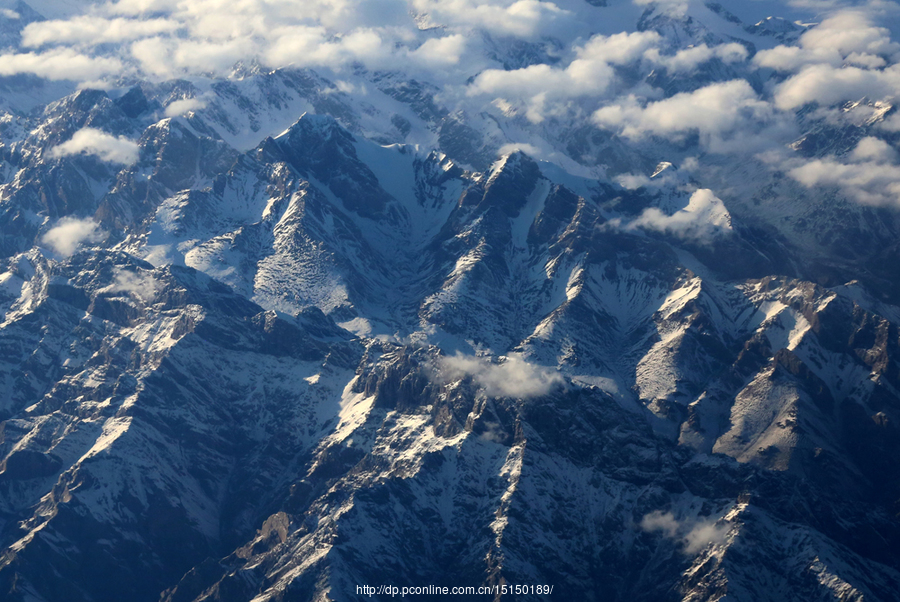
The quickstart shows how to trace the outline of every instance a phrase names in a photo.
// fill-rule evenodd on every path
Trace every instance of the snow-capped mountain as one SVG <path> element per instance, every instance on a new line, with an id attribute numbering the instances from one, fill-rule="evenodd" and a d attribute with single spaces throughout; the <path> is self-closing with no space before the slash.
<path id="1" fill-rule="evenodd" d="M 244 15 L 247 21 L 220 38 L 192 4 L 22 2 L 0 6 L 0 245 L 0 598 L 25 602 L 387 600 L 391 594 L 360 594 L 359 586 L 554 586 L 489 596 L 496 600 L 694 601 L 895 600 L 900 589 L 900 275 L 897 260 L 898 221 L 897 13 L 883 2 L 838 8 L 771 2 L 408 2 L 358 5 L 345 25 L 337 2 L 288 19 L 284 7 L 261 2 L 258 23 L 236 8 L 206 7 L 207 17 Z"/>

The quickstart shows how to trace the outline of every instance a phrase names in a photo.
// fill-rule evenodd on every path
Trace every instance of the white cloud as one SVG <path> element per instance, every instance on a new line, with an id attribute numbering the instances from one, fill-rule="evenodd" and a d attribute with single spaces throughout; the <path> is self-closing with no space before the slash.
<path id="1" fill-rule="evenodd" d="M 863 53 L 873 55 L 891 55 L 900 51 L 900 44 L 891 41 L 889 29 L 874 26 L 866 15 L 857 11 L 842 11 L 824 20 L 817 26 L 812 28 L 803 34 L 800 39 L 800 45 L 807 49 L 833 49 L 845 56 L 854 53 Z"/>
<path id="2" fill-rule="evenodd" d="M 663 66 L 669 71 L 675 73 L 687 73 L 693 71 L 700 65 L 716 58 L 727 64 L 739 62 L 746 60 L 748 56 L 748 51 L 743 45 L 736 43 L 729 43 L 710 47 L 704 44 L 680 50 L 673 56 L 663 56 L 655 49 L 648 51 L 647 58 Z"/>
<path id="3" fill-rule="evenodd" d="M 679 540 L 683 547 L 683 553 L 690 555 L 696 554 L 710 545 L 721 545 L 725 543 L 730 529 L 726 523 L 718 524 L 718 520 L 713 517 L 705 519 L 687 519 L 680 521 L 670 512 L 663 513 L 659 511 L 655 511 L 644 516 L 640 524 L 641 529 L 648 532 L 661 531 L 667 538 Z"/>
<path id="4" fill-rule="evenodd" d="M 660 44 L 662 40 L 658 33 L 652 31 L 627 33 L 623 32 L 609 36 L 595 35 L 581 48 L 576 49 L 578 60 L 588 62 L 600 62 L 615 65 L 628 65 L 643 57 L 647 51 L 654 48 Z"/>
<path id="5" fill-rule="evenodd" d="M 501 34 L 530 38 L 553 32 L 560 25 L 559 21 L 565 21 L 572 14 L 553 3 L 535 0 L 516 0 L 511 2 L 502 0 L 485 1 L 465 0 L 413 0 L 412 4 L 420 14 L 426 14 L 435 25 L 460 25 L 470 28 L 478 28 Z"/>
<path id="6" fill-rule="evenodd" d="M 642 187 L 648 186 L 651 182 L 651 178 L 643 174 L 635 174 L 629 173 L 617 176 L 615 180 L 621 187 L 627 190 L 635 190 Z"/>
<path id="7" fill-rule="evenodd" d="M 893 113 L 888 117 L 881 122 L 877 124 L 877 127 L 882 130 L 889 132 L 900 132 L 900 113 Z"/>
<path id="8" fill-rule="evenodd" d="M 836 13 L 802 35 L 797 46 L 782 45 L 757 53 L 753 60 L 755 65 L 794 74 L 774 89 L 774 102 L 779 109 L 792 110 L 810 103 L 817 103 L 822 106 L 830 106 L 842 101 L 855 100 L 865 97 L 874 100 L 894 98 L 900 93 L 900 66 L 894 63 L 900 56 L 900 44 L 892 41 L 888 29 L 874 25 L 869 16 L 857 10 L 845 11 Z"/>
<path id="9" fill-rule="evenodd" d="M 666 214 L 657 208 L 646 208 L 636 220 L 624 224 L 619 220 L 610 220 L 610 226 L 617 227 L 621 226 L 628 230 L 643 229 L 661 232 L 685 239 L 702 242 L 716 236 L 728 233 L 732 230 L 731 217 L 721 200 L 710 189 L 699 189 L 693 193 L 687 206 L 671 215 Z"/>
<path id="10" fill-rule="evenodd" d="M 105 235 L 99 228 L 98 224 L 91 218 L 81 219 L 70 217 L 63 217 L 41 238 L 42 242 L 50 246 L 55 252 L 64 257 L 70 257 L 82 243 L 89 242 L 95 243 L 102 241 Z"/>
<path id="11" fill-rule="evenodd" d="M 896 65 L 880 71 L 874 71 L 851 66 L 838 68 L 823 63 L 806 67 L 776 88 L 774 97 L 776 106 L 784 110 L 791 110 L 812 102 L 827 106 L 846 100 L 855 100 L 865 97 L 875 100 L 894 97 L 900 92 L 900 66 Z"/>
<path id="12" fill-rule="evenodd" d="M 864 204 L 900 206 L 900 167 L 897 163 L 898 156 L 896 151 L 883 141 L 872 137 L 862 138 L 857 146 L 847 157 L 847 163 L 834 158 L 815 159 L 788 170 L 788 175 L 805 186 L 811 188 L 817 186 L 835 186 L 850 198 Z"/>
<path id="13" fill-rule="evenodd" d="M 688 0 L 633 0 L 634 5 L 645 6 L 652 5 L 660 8 L 667 13 L 674 16 L 682 16 L 686 14 L 689 4 Z"/>
<path id="14" fill-rule="evenodd" d="M 897 153 L 895 149 L 882 140 L 874 137 L 865 137 L 859 141 L 850 156 L 853 161 L 857 162 L 872 161 L 878 163 L 893 163 L 897 161 Z"/>
<path id="15" fill-rule="evenodd" d="M 195 111 L 205 108 L 208 104 L 203 99 L 197 98 L 188 98 L 174 101 L 165 107 L 165 117 L 173 117 L 182 115 L 188 112 Z"/>
<path id="16" fill-rule="evenodd" d="M 640 138 L 652 134 L 673 138 L 680 138 L 691 132 L 697 132 L 707 140 L 714 136 L 718 136 L 741 127 L 747 127 L 748 122 L 769 120 L 772 116 L 772 110 L 769 104 L 759 99 L 749 84 L 743 79 L 713 84 L 692 92 L 679 93 L 669 98 L 643 105 L 634 97 L 626 98 L 618 103 L 603 107 L 594 113 L 593 120 L 599 126 L 616 131 L 626 138 Z"/>
<path id="17" fill-rule="evenodd" d="M 408 53 L 410 57 L 428 67 L 437 68 L 459 64 L 462 56 L 466 50 L 467 44 L 466 38 L 460 34 L 455 34 L 444 37 L 429 39 L 416 49 Z"/>
<path id="18" fill-rule="evenodd" d="M 85 15 L 66 20 L 53 20 L 30 23 L 22 30 L 22 44 L 27 47 L 38 47 L 48 44 L 71 43 L 88 43 L 95 44 L 126 41 L 176 31 L 180 26 L 179 22 L 169 19 L 152 19 L 140 20 L 119 18 L 107 19 L 102 17 Z"/>
<path id="19" fill-rule="evenodd" d="M 117 268 L 115 272 L 114 281 L 106 290 L 110 292 L 121 292 L 132 293 L 144 301 L 148 301 L 152 299 L 160 288 L 160 284 L 154 277 L 152 273 L 141 271 L 133 271 Z"/>
<path id="20" fill-rule="evenodd" d="M 806 32 L 800 37 L 798 46 L 789 46 L 781 45 L 771 49 L 761 51 L 753 58 L 756 66 L 772 68 L 781 71 L 795 71 L 810 64 L 826 64 L 836 68 L 842 65 L 859 66 L 869 68 L 880 68 L 887 64 L 884 57 L 890 57 L 900 52 L 900 44 L 890 41 L 890 33 L 887 29 L 874 26 L 866 15 L 857 11 L 841 11 Z"/>
<path id="21" fill-rule="evenodd" d="M 99 79 L 108 75 L 121 72 L 125 67 L 117 58 L 90 57 L 68 48 L 60 48 L 41 53 L 17 53 L 0 55 L 0 76 L 8 76 L 26 73 L 30 73 L 51 80 L 64 80 L 81 81 Z"/>
<path id="22" fill-rule="evenodd" d="M 175 246 L 164 244 L 162 245 L 147 245 L 143 248 L 144 254 L 143 259 L 156 267 L 173 264 L 177 262 L 179 254 Z"/>
<path id="23" fill-rule="evenodd" d="M 71 139 L 53 148 L 50 152 L 50 157 L 62 157 L 82 153 L 97 156 L 100 160 L 114 163 L 131 164 L 137 161 L 139 154 L 139 146 L 134 142 L 122 136 L 114 136 L 93 128 L 83 128 L 75 133 Z"/>
<path id="24" fill-rule="evenodd" d="M 382 36 L 382 32 L 370 29 L 360 29 L 343 36 L 330 36 L 323 27 L 299 25 L 290 27 L 276 28 L 271 34 L 272 40 L 264 51 L 263 59 L 270 65 L 285 65 L 289 64 L 302 67 L 325 66 L 338 69 L 347 64 L 358 62 L 371 66 L 388 66 L 392 59 L 396 59 L 394 44 Z M 428 51 L 434 49 L 433 45 L 417 56 L 421 60 L 433 59 L 434 55 Z"/>
<path id="25" fill-rule="evenodd" d="M 753 57 L 753 63 L 757 66 L 785 72 L 795 71 L 808 64 L 828 64 L 836 67 L 841 65 L 844 59 L 834 48 L 814 49 L 806 49 L 796 46 L 787 46 L 781 45 L 774 48 L 760 51 Z"/>
<path id="26" fill-rule="evenodd" d="M 563 377 L 554 370 L 528 363 L 520 354 L 509 354 L 501 363 L 495 364 L 484 358 L 463 355 L 459 353 L 453 356 L 443 357 L 438 364 L 439 376 L 446 382 L 470 376 L 478 386 L 482 387 L 487 395 L 494 397 L 528 398 L 547 394 L 556 386 L 563 383 Z"/>
<path id="27" fill-rule="evenodd" d="M 503 156 L 518 151 L 520 151 L 534 158 L 539 158 L 542 154 L 539 148 L 533 145 L 526 143 L 509 143 L 500 147 L 498 151 L 498 155 Z"/>
<path id="28" fill-rule="evenodd" d="M 134 42 L 131 46 L 131 54 L 146 72 L 163 77 L 168 77 L 184 72 L 222 73 L 228 70 L 238 61 L 249 56 L 253 56 L 254 50 L 251 40 L 240 39 L 221 41 L 197 40 L 182 40 L 160 37 L 153 37 Z"/>
<path id="29" fill-rule="evenodd" d="M 17 20 L 21 18 L 20 14 L 13 10 L 5 8 L 0 8 L 0 15 L 8 19 L 13 20 Z"/>
<path id="30" fill-rule="evenodd" d="M 656 32 L 635 32 L 608 36 L 596 35 L 583 46 L 575 49 L 576 58 L 563 69 L 544 64 L 538 64 L 514 70 L 488 69 L 479 74 L 467 91 L 468 96 L 488 95 L 509 100 L 523 101 L 527 104 L 526 115 L 534 123 L 543 121 L 547 112 L 546 106 L 556 101 L 599 95 L 606 91 L 615 79 L 614 65 L 625 65 L 641 59 L 646 51 L 659 43 L 660 37 Z"/>

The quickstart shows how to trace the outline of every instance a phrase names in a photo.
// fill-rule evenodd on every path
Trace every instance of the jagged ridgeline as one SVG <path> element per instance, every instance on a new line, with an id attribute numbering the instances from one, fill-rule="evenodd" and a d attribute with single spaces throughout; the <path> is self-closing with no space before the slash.
<path id="1" fill-rule="evenodd" d="M 897 211 L 891 205 L 857 202 L 845 189 L 820 190 L 766 163 L 767 158 L 710 151 L 699 130 L 676 140 L 630 137 L 577 122 L 533 122 L 507 108 L 508 119 L 448 109 L 439 87 L 398 71 L 356 69 L 371 88 L 356 94 L 312 69 L 244 66 L 226 79 L 208 76 L 71 91 L 21 75 L 0 77 L 0 569 L 0 599 L 21 602 L 359 601 L 361 585 L 438 586 L 553 585 L 553 594 L 528 592 L 458 599 L 689 602 L 822 600 L 895 601 L 900 591 L 900 303 Z M 800 111 L 791 152 L 805 161 L 892 164 L 891 106 L 869 99 L 839 106 L 842 122 L 807 107 Z M 808 26 L 771 18 L 749 25 L 717 3 L 684 15 L 641 4 L 635 29 L 657 32 L 672 52 L 725 45 L 796 43 Z M 720 53 L 698 70 L 617 68 L 622 81 L 651 86 L 667 98 L 738 79 L 761 91 L 786 79 L 739 66 Z M 511 71 L 562 59 L 555 44 L 486 36 L 482 42 L 492 65 Z M 21 27 L 43 19 L 22 3 L 0 22 L 3 45 L 18 44 Z M 617 10 L 615 1 L 589 0 L 590 10 Z M 525 134 L 547 143 L 507 145 Z"/>

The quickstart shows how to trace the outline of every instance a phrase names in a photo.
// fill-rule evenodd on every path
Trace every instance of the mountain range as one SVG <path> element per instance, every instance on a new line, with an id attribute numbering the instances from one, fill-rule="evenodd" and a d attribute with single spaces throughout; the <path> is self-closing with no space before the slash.
<path id="1" fill-rule="evenodd" d="M 584 1 L 402 2 L 406 12 L 351 3 L 360 22 L 341 30 L 316 12 L 317 28 L 202 38 L 255 51 L 211 60 L 204 45 L 178 32 L 200 27 L 191 4 L 68 4 L 18 1 L 0 13 L 0 245 L 0 599 L 20 602 L 387 600 L 390 594 L 360 595 L 361 586 L 440 587 L 553 586 L 553 591 L 463 596 L 459 599 L 626 601 L 893 601 L 900 590 L 900 218 L 900 122 L 892 99 L 900 93 L 900 19 L 893 3 Z M 402 19 L 411 29 L 401 34 L 378 22 Z M 276 61 L 294 43 L 294 61 Z"/>

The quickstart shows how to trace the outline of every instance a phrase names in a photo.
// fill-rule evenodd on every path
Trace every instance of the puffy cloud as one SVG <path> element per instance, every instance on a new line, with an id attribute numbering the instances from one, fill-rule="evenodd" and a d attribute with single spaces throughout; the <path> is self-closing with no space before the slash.
<path id="1" fill-rule="evenodd" d="M 275 65 L 285 65 L 290 64 L 301 67 L 322 66 L 337 68 L 349 63 L 361 62 L 370 66 L 387 66 L 395 51 L 393 43 L 383 38 L 381 33 L 375 30 L 361 29 L 340 37 L 330 36 L 325 28 L 300 25 L 276 29 L 272 33 L 272 40 L 262 57 L 267 63 Z M 428 48 L 420 58 L 429 59 Z"/>
<path id="2" fill-rule="evenodd" d="M 721 200 L 710 189 L 699 189 L 693 193 L 687 206 L 671 215 L 666 214 L 657 208 L 646 208 L 639 217 L 625 224 L 620 220 L 610 220 L 610 226 L 623 227 L 628 230 L 644 229 L 665 233 L 684 239 L 703 242 L 713 237 L 728 233 L 732 230 L 731 217 Z"/>
<path id="3" fill-rule="evenodd" d="M 559 21 L 572 15 L 552 2 L 533 0 L 498 1 L 452 0 L 413 0 L 412 4 L 419 13 L 427 15 L 434 25 L 459 25 L 487 30 L 496 33 L 531 38 L 552 32 L 558 25 Z"/>
<path id="4" fill-rule="evenodd" d="M 876 163 L 892 163 L 897 161 L 897 151 L 883 140 L 873 137 L 865 137 L 859 141 L 850 156 L 853 161 L 858 162 L 872 161 Z"/>
<path id="5" fill-rule="evenodd" d="M 426 66 L 436 68 L 457 65 L 466 49 L 467 44 L 465 36 L 459 34 L 455 34 L 444 37 L 429 39 L 416 49 L 408 53 L 410 57 Z"/>
<path id="6" fill-rule="evenodd" d="M 900 44 L 892 41 L 888 29 L 874 25 L 866 14 L 858 11 L 840 11 L 804 33 L 800 38 L 797 46 L 780 46 L 757 53 L 753 60 L 755 66 L 795 73 L 775 89 L 774 98 L 776 106 L 783 110 L 792 110 L 812 102 L 825 106 L 866 97 L 875 100 L 894 97 L 900 94 L 900 66 L 892 64 L 900 55 Z"/>
<path id="7" fill-rule="evenodd" d="M 777 107 L 784 110 L 795 109 L 813 101 L 826 106 L 842 101 L 867 97 L 875 100 L 896 96 L 900 90 L 900 66 L 893 66 L 881 71 L 875 71 L 852 67 L 835 68 L 825 64 L 808 66 L 776 88 L 774 98 Z"/>
<path id="8" fill-rule="evenodd" d="M 576 50 L 578 61 L 607 63 L 614 65 L 627 65 L 643 57 L 647 51 L 652 49 L 659 45 L 661 41 L 659 34 L 653 31 L 627 33 L 623 32 L 609 36 L 597 35 L 593 37 L 582 47 Z"/>
<path id="9" fill-rule="evenodd" d="M 137 161 L 139 154 L 139 146 L 134 142 L 124 137 L 117 137 L 93 128 L 83 128 L 75 133 L 71 139 L 53 148 L 50 152 L 51 157 L 62 157 L 82 153 L 97 156 L 100 160 L 115 163 L 130 164 Z"/>
<path id="10" fill-rule="evenodd" d="M 644 174 L 635 174 L 629 173 L 620 175 L 615 178 L 616 183 L 626 190 L 635 190 L 650 185 L 652 181 L 650 177 Z"/>
<path id="11" fill-rule="evenodd" d="M 872 137 L 862 139 L 847 157 L 847 162 L 842 162 L 834 158 L 816 159 L 790 169 L 788 175 L 807 187 L 822 186 L 836 186 L 847 196 L 865 204 L 878 205 L 900 205 L 900 165 L 897 165 L 898 154 L 891 146 L 879 139 Z"/>
<path id="12" fill-rule="evenodd" d="M 228 70 L 239 60 L 253 55 L 253 49 L 250 40 L 240 39 L 221 41 L 195 40 L 180 40 L 158 37 L 140 40 L 131 45 L 131 54 L 146 72 L 163 77 L 168 77 L 184 71 L 221 72 Z"/>
<path id="13" fill-rule="evenodd" d="M 563 377 L 554 370 L 528 363 L 521 354 L 508 354 L 503 363 L 495 364 L 486 359 L 462 354 L 441 358 L 438 364 L 439 376 L 446 382 L 470 376 L 478 386 L 482 387 L 487 395 L 494 397 L 528 398 L 547 394 L 555 387 L 563 383 Z"/>
<path id="14" fill-rule="evenodd" d="M 889 132 L 900 132 L 900 113 L 894 113 L 876 125 L 880 129 Z"/>
<path id="15" fill-rule="evenodd" d="M 111 74 L 117 73 L 123 70 L 125 66 L 116 58 L 90 57 L 68 48 L 60 48 L 41 53 L 17 53 L 0 55 L 0 76 L 9 76 L 24 73 L 30 73 L 51 80 L 63 80 L 82 81 L 98 79 Z"/>
<path id="16" fill-rule="evenodd" d="M 198 98 L 188 98 L 174 101 L 165 107 L 165 117 L 173 117 L 181 115 L 191 111 L 196 111 L 204 108 L 208 105 L 205 100 Z"/>
<path id="17" fill-rule="evenodd" d="M 469 87 L 467 93 L 471 96 L 483 94 L 527 102 L 528 107 L 527 116 L 533 122 L 543 121 L 546 104 L 556 101 L 603 94 L 615 79 L 614 65 L 625 65 L 640 59 L 645 52 L 659 43 L 659 35 L 654 32 L 619 33 L 612 36 L 594 36 L 583 46 L 576 49 L 576 57 L 563 69 L 544 64 L 538 64 L 515 70 L 488 69 L 482 72 Z"/>
<path id="18" fill-rule="evenodd" d="M 674 16 L 683 16 L 687 11 L 689 2 L 686 0 L 632 0 L 634 5 L 643 6 L 651 5 L 660 8 L 667 13 Z"/>
<path id="19" fill-rule="evenodd" d="M 880 68 L 887 64 L 884 58 L 897 54 L 900 49 L 900 44 L 891 41 L 889 29 L 874 26 L 866 15 L 857 11 L 841 11 L 806 32 L 800 37 L 798 46 L 789 46 L 781 45 L 771 49 L 760 51 L 754 58 L 754 63 L 761 67 L 767 67 L 782 71 L 795 71 L 809 64 L 826 64 L 836 67 L 846 64 L 870 68 Z"/>
<path id="20" fill-rule="evenodd" d="M 789 46 L 781 45 L 771 49 L 759 51 L 753 58 L 753 63 L 759 67 L 770 68 L 779 71 L 794 71 L 808 64 L 825 63 L 837 66 L 841 64 L 842 58 L 838 52 L 833 49 L 811 50 L 802 48 L 798 46 Z"/>
<path id="21" fill-rule="evenodd" d="M 719 524 L 718 520 L 712 517 L 705 519 L 687 519 L 680 521 L 670 512 L 665 513 L 655 511 L 644 516 L 640 524 L 641 529 L 648 532 L 661 531 L 667 538 L 679 540 L 683 547 L 683 553 L 690 555 L 696 554 L 711 545 L 720 545 L 725 544 L 729 530 L 728 524 Z"/>
<path id="22" fill-rule="evenodd" d="M 788 175 L 806 187 L 825 186 L 836 186 L 847 196 L 863 204 L 900 206 L 900 167 L 897 163 L 897 153 L 893 148 L 879 139 L 868 137 L 861 140 L 856 147 L 847 157 L 847 163 L 834 158 L 816 159 L 802 164 L 789 170 Z"/>
<path id="23" fill-rule="evenodd" d="M 95 243 L 102 241 L 105 235 L 99 228 L 98 224 L 91 218 L 81 219 L 70 217 L 63 217 L 41 238 L 42 242 L 50 246 L 55 252 L 64 257 L 70 257 L 82 243 L 89 242 Z"/>
<path id="24" fill-rule="evenodd" d="M 35 22 L 27 25 L 22 32 L 22 44 L 28 47 L 38 47 L 48 44 L 71 43 L 90 43 L 95 44 L 126 41 L 175 31 L 181 26 L 178 22 L 170 19 L 151 19 L 141 20 L 118 18 L 111 19 L 95 16 L 77 16 L 68 20 L 55 20 Z"/>
<path id="25" fill-rule="evenodd" d="M 718 59 L 725 63 L 734 63 L 746 60 L 748 56 L 748 51 L 743 45 L 736 43 L 730 43 L 710 47 L 704 44 L 681 50 L 672 56 L 664 56 L 659 54 L 658 49 L 648 52 L 648 58 L 662 65 L 669 71 L 675 73 L 685 73 L 693 71 L 700 65 L 714 59 Z"/>
<path id="26" fill-rule="evenodd" d="M 900 44 L 891 41 L 889 29 L 874 26 L 866 15 L 857 11 L 842 11 L 824 20 L 817 26 L 804 33 L 800 39 L 800 45 L 807 49 L 833 49 L 845 56 L 854 53 L 876 55 L 891 55 L 900 51 Z"/>
<path id="27" fill-rule="evenodd" d="M 0 16 L 1 16 L 7 19 L 13 20 L 17 20 L 21 18 L 20 14 L 13 10 L 5 8 L 0 8 Z"/>
<path id="28" fill-rule="evenodd" d="M 619 103 L 600 108 L 593 115 L 594 122 L 601 127 L 617 131 L 621 135 L 628 138 L 640 138 L 652 134 L 678 139 L 691 132 L 697 132 L 704 138 L 721 135 L 740 127 L 745 127 L 749 121 L 768 121 L 772 116 L 772 110 L 769 104 L 759 99 L 749 84 L 743 80 L 734 80 L 728 82 L 713 84 L 692 92 L 679 93 L 669 98 L 647 104 L 643 107 L 633 95 Z"/>
<path id="29" fill-rule="evenodd" d="M 150 300 L 154 297 L 160 286 L 159 282 L 155 279 L 152 273 L 141 271 L 133 271 L 117 268 L 115 272 L 113 283 L 105 289 L 109 292 L 121 292 L 133 294 L 145 302 Z"/>
<path id="30" fill-rule="evenodd" d="M 540 149 L 533 145 L 528 143 L 509 143 L 500 147 L 498 151 L 498 155 L 503 156 L 518 151 L 520 151 L 534 158 L 539 158 L 542 154 Z"/>

